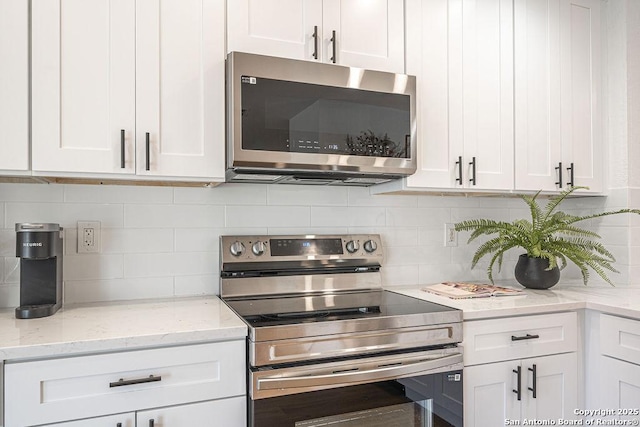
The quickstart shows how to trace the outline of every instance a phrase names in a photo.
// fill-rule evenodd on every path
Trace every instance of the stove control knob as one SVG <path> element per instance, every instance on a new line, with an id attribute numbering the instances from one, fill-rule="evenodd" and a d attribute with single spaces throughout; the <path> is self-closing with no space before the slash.
<path id="1" fill-rule="evenodd" d="M 245 249 L 245 247 L 243 243 L 239 241 L 236 241 L 231 245 L 230 250 L 231 254 L 237 257 L 238 256 L 242 255 Z"/>
<path id="2" fill-rule="evenodd" d="M 258 256 L 262 255 L 265 251 L 266 250 L 266 246 L 264 242 L 258 241 L 252 245 L 252 251 L 254 255 Z"/>
<path id="3" fill-rule="evenodd" d="M 350 253 L 354 253 L 359 250 L 360 247 L 358 242 L 352 240 L 346 243 L 346 250 Z"/>
<path id="4" fill-rule="evenodd" d="M 375 241 L 371 240 L 367 240 L 364 244 L 364 248 L 366 252 L 371 253 L 377 250 L 377 245 Z"/>

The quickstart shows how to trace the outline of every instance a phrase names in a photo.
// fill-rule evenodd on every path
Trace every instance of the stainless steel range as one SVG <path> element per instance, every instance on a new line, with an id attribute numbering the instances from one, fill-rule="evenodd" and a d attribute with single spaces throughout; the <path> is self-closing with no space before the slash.
<path id="1" fill-rule="evenodd" d="M 383 254 L 380 236 L 371 235 L 221 236 L 221 298 L 249 325 L 248 352 L 249 424 L 253 426 L 340 426 L 462 426 L 462 350 L 457 344 L 462 340 L 462 313 L 458 310 L 381 289 L 381 269 Z"/>

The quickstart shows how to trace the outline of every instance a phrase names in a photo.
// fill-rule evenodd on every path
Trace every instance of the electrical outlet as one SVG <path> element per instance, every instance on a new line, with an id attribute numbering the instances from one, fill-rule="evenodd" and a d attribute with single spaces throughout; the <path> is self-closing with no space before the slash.
<path id="1" fill-rule="evenodd" d="M 444 247 L 454 247 L 458 246 L 458 233 L 455 229 L 455 225 L 452 223 L 445 223 L 444 232 L 445 232 L 444 241 Z"/>
<path id="2" fill-rule="evenodd" d="M 101 225 L 99 221 L 77 221 L 77 253 L 99 253 L 101 245 Z"/>

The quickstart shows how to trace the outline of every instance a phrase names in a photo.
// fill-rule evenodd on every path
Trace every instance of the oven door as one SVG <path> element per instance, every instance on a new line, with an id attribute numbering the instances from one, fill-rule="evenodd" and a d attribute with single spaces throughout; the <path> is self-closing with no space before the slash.
<path id="1" fill-rule="evenodd" d="M 421 426 L 436 426 L 459 427 L 463 425 L 462 353 L 457 347 L 404 354 L 357 359 L 346 361 L 281 368 L 254 369 L 250 371 L 251 397 L 249 404 L 249 418 L 251 426 L 312 427 L 329 425 L 333 427 L 380 426 L 416 427 Z"/>

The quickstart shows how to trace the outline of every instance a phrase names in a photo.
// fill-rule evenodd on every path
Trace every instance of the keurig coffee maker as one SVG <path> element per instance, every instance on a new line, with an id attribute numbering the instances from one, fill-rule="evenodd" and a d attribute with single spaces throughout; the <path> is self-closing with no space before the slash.
<path id="1" fill-rule="evenodd" d="M 56 224 L 17 223 L 16 228 L 16 256 L 20 258 L 20 307 L 16 308 L 15 315 L 17 319 L 25 319 L 45 317 L 54 314 L 61 306 L 62 296 L 63 228 Z"/>

